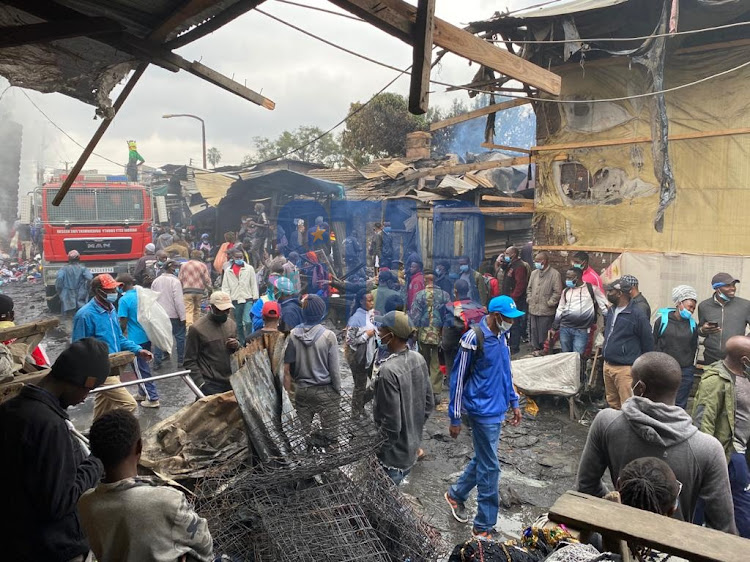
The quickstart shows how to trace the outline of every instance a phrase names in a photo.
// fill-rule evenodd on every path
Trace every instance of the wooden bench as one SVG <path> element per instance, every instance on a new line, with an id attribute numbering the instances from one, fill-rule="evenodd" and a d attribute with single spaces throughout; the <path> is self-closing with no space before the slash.
<path id="1" fill-rule="evenodd" d="M 600 533 L 605 541 L 620 540 L 641 546 L 650 547 L 661 552 L 679 556 L 692 561 L 738 562 L 750 559 L 750 540 L 616 503 L 574 491 L 568 491 L 559 498 L 549 511 L 548 517 L 553 522 L 566 525 L 573 529 Z"/>

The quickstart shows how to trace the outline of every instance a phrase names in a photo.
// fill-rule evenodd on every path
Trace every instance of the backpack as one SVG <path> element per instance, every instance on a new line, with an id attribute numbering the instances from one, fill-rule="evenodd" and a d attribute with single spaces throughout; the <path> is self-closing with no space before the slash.
<path id="1" fill-rule="evenodd" d="M 500 285 L 498 279 L 494 276 L 486 272 L 483 276 L 485 284 L 487 288 L 489 299 L 491 299 L 497 296 L 500 296 Z"/>
<path id="2" fill-rule="evenodd" d="M 472 327 L 480 322 L 482 318 L 486 313 L 485 307 L 473 307 L 465 310 L 459 300 L 453 302 L 453 313 L 455 325 L 462 335 Z"/>
<path id="3" fill-rule="evenodd" d="M 669 316 L 671 312 L 675 312 L 676 308 L 664 308 L 657 310 L 660 315 L 660 324 L 661 322 L 660 330 L 658 335 L 661 336 L 665 331 L 669 320 Z M 697 324 L 695 320 L 691 316 L 690 320 L 691 334 L 695 331 Z"/>

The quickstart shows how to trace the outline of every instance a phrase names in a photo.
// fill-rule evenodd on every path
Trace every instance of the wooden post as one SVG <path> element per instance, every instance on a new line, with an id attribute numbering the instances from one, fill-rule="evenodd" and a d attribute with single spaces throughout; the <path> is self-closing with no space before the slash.
<path id="1" fill-rule="evenodd" d="M 429 105 L 429 92 L 433 39 L 435 0 L 419 0 L 418 2 L 414 32 L 413 55 L 409 101 L 409 112 L 417 115 L 426 113 Z"/>

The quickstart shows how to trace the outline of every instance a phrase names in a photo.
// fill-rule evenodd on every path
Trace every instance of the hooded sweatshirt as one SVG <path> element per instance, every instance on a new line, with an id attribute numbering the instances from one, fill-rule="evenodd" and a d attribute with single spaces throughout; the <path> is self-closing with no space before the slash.
<path id="1" fill-rule="evenodd" d="M 292 377 L 298 386 L 305 387 L 331 385 L 335 391 L 340 392 L 339 354 L 337 338 L 335 334 L 320 324 L 309 325 L 301 324 L 292 330 L 289 337 L 290 343 L 285 351 L 284 363 L 292 365 Z"/>
<path id="2" fill-rule="evenodd" d="M 681 408 L 635 396 L 629 399 L 622 405 L 622 410 L 606 409 L 598 413 L 591 426 L 578 470 L 577 491 L 600 497 L 608 492 L 601 479 L 605 469 L 609 469 L 613 485 L 617 481 L 621 469 L 634 459 L 645 457 L 657 457 L 667 463 L 683 486 L 679 499 L 679 506 L 673 517 L 685 521 L 691 522 L 699 496 L 705 500 L 706 526 L 736 535 L 734 513 L 727 467 L 722 446 L 716 439 L 697 430 L 688 414 Z"/>

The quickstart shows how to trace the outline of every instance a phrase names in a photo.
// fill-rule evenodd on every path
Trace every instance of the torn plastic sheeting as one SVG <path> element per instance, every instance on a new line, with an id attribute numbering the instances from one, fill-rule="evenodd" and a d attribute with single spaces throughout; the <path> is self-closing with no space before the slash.
<path id="1" fill-rule="evenodd" d="M 580 357 L 578 353 L 570 352 L 538 357 L 526 358 L 512 361 L 513 382 L 525 395 L 547 395 L 572 396 L 578 393 L 580 386 Z"/>

